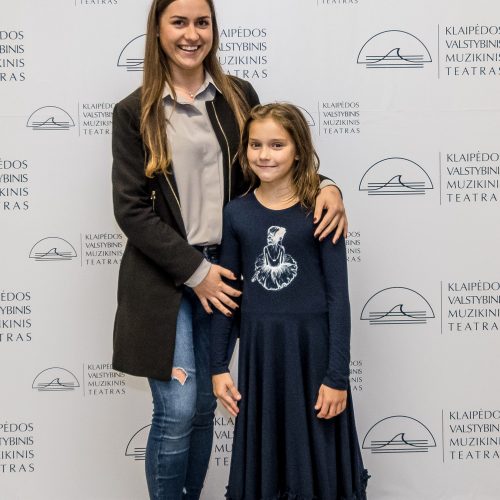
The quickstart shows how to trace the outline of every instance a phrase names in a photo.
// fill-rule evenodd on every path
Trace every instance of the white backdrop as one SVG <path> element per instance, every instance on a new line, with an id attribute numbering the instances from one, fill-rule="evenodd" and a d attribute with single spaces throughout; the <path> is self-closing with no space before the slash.
<path id="1" fill-rule="evenodd" d="M 499 215 L 500 181 L 499 105 L 500 57 L 500 4 L 495 0 L 252 0 L 217 0 L 217 8 L 222 32 L 220 58 L 227 71 L 251 80 L 263 101 L 288 100 L 301 106 L 308 117 L 322 161 L 321 172 L 334 178 L 342 187 L 350 221 L 348 248 L 353 325 L 352 382 L 364 459 L 371 474 L 369 498 L 381 500 L 491 500 L 499 498 L 500 410 L 498 362 L 500 315 Z M 140 84 L 143 37 L 149 0 L 3 0 L 0 21 L 0 210 L 2 237 L 0 304 L 0 498 L 7 500 L 145 500 L 144 449 L 151 412 L 151 397 L 143 380 L 115 373 L 110 366 L 117 269 L 125 242 L 111 214 L 110 141 L 112 106 Z M 232 423 L 224 413 L 217 414 L 216 437 L 204 500 L 222 499 L 230 458 Z"/>

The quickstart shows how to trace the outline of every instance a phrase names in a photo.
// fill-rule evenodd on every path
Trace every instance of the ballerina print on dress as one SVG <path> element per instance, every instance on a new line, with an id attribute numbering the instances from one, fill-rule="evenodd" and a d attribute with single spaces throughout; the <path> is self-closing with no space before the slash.
<path id="1" fill-rule="evenodd" d="M 286 232 L 285 227 L 272 226 L 267 229 L 267 244 L 264 248 L 262 253 L 257 257 L 255 264 L 255 271 L 251 281 L 260 283 L 266 290 L 272 291 L 276 291 L 286 287 L 293 281 L 297 274 L 298 266 L 296 262 L 291 255 L 286 254 L 285 247 L 281 244 Z"/>

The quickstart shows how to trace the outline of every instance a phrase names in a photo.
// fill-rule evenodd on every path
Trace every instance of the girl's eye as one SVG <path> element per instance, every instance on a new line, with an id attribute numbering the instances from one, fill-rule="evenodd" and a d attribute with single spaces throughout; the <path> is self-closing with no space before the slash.
<path id="1" fill-rule="evenodd" d="M 250 145 L 251 148 L 255 149 L 259 147 L 260 147 L 260 143 L 255 142 L 251 142 Z"/>
<path id="2" fill-rule="evenodd" d="M 274 148 L 278 149 L 283 147 L 283 144 L 281 143 L 274 143 L 273 146 Z"/>

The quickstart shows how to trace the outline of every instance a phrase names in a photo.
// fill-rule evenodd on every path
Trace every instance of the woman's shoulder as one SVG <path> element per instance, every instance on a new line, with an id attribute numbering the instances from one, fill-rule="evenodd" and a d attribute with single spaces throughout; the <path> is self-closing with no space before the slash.
<path id="1" fill-rule="evenodd" d="M 141 91 L 142 87 L 139 87 L 127 96 L 115 104 L 115 109 L 133 114 L 140 115 L 141 97 Z"/>
<path id="2" fill-rule="evenodd" d="M 238 77 L 231 75 L 227 75 L 230 80 L 242 90 L 246 97 L 246 99 L 250 106 L 252 107 L 255 105 L 259 104 L 259 100 L 258 95 L 251 83 Z"/>

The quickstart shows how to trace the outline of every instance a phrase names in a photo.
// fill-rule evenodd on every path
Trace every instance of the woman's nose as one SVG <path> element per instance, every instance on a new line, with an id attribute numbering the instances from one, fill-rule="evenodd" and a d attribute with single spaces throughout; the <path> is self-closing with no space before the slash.
<path id="1" fill-rule="evenodd" d="M 199 36 L 198 32 L 194 24 L 189 24 L 186 29 L 185 34 L 185 39 L 190 40 L 194 41 L 198 40 Z"/>

